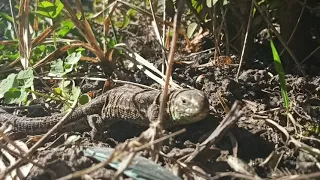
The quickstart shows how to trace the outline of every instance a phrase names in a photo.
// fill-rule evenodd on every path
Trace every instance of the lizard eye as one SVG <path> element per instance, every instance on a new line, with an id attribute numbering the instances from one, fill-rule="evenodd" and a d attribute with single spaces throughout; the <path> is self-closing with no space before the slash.
<path id="1" fill-rule="evenodd" d="M 182 103 L 185 104 L 186 102 L 186 100 L 184 99 L 182 99 Z"/>

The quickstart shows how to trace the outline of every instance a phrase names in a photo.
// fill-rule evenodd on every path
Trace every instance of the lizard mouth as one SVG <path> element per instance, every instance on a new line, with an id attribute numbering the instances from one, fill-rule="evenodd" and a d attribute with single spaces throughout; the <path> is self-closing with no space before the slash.
<path id="1" fill-rule="evenodd" d="M 205 118 L 209 113 L 209 108 L 208 108 L 201 106 L 197 106 L 199 107 L 194 107 L 183 109 L 184 110 L 179 112 L 180 115 L 179 124 L 188 124 L 196 122 L 201 120 Z"/>

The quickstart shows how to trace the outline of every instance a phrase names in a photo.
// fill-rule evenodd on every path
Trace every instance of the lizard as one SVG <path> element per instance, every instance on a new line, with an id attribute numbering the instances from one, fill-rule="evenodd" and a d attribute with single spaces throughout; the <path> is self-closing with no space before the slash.
<path id="1" fill-rule="evenodd" d="M 74 131 L 81 131 L 91 128 L 92 136 L 97 132 L 97 128 L 106 128 L 110 122 L 118 121 L 120 120 L 138 124 L 144 126 L 148 126 L 150 122 L 157 118 L 159 110 L 160 101 L 162 98 L 162 91 L 158 90 L 145 89 L 132 85 L 123 85 L 109 90 L 96 98 L 95 98 L 85 105 L 76 107 L 59 132 Z M 193 123 L 204 119 L 209 113 L 209 101 L 203 91 L 186 89 L 178 89 L 169 92 L 165 117 L 164 126 L 166 129 L 174 126 Z M 51 116 L 37 117 L 30 117 L 14 115 L 5 111 L 0 108 L 0 122 L 2 125 L 2 129 L 5 127 L 11 127 L 11 131 L 15 133 L 24 133 L 28 135 L 37 135 L 45 133 L 57 123 L 61 120 L 65 113 L 55 114 Z M 94 115 L 97 115 L 99 120 L 94 123 L 90 121 Z"/>

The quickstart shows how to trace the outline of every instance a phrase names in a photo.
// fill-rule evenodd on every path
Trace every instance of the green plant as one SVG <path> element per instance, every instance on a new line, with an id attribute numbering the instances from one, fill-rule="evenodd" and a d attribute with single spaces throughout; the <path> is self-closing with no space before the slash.
<path id="1" fill-rule="evenodd" d="M 60 59 L 58 59 L 54 61 L 52 61 L 51 66 L 50 73 L 49 71 L 49 76 L 53 76 L 62 77 L 69 73 L 73 70 L 74 70 L 81 57 L 81 52 L 76 53 L 74 52 L 69 55 L 68 55 L 64 61 Z"/>
<path id="2" fill-rule="evenodd" d="M 90 101 L 90 97 L 86 94 L 79 96 L 81 92 L 79 87 L 75 87 L 75 82 L 67 80 L 63 80 L 57 88 L 54 88 L 54 93 L 48 95 L 31 90 L 31 86 L 33 85 L 34 79 L 33 68 L 29 68 L 20 71 L 18 74 L 13 73 L 7 76 L 8 77 L 0 82 L 0 98 L 4 98 L 4 102 L 8 104 L 17 104 L 21 103 L 26 104 L 28 103 L 28 95 L 31 93 L 47 98 L 47 100 L 58 100 L 62 99 L 66 100 L 64 104 L 65 109 L 67 109 L 73 101 L 79 97 L 79 102 L 81 104 L 85 104 Z M 73 52 L 63 61 L 60 59 L 52 62 L 50 72 L 50 76 L 63 77 L 69 73 L 76 69 L 76 68 L 81 56 L 81 52 Z M 58 94 L 61 98 L 56 98 Z M 72 85 L 70 89 L 70 84 Z"/>
<path id="3" fill-rule="evenodd" d="M 289 106 L 289 99 L 287 90 L 285 77 L 285 73 L 283 69 L 280 57 L 274 44 L 271 38 L 270 39 L 270 46 L 272 51 L 275 67 L 276 71 L 279 76 L 280 86 L 281 90 L 281 94 L 284 101 L 284 105 L 288 113 L 290 107 Z"/>
<path id="4" fill-rule="evenodd" d="M 82 105 L 88 103 L 91 99 L 91 98 L 88 94 L 84 94 L 80 95 L 81 93 L 81 91 L 74 81 L 70 80 L 62 80 L 62 81 L 59 86 L 60 87 L 54 88 L 54 93 L 51 94 L 50 97 L 55 96 L 55 94 L 61 95 L 60 96 L 61 98 L 66 100 L 63 105 L 63 110 L 68 110 L 71 106 L 74 100 L 78 99 L 78 103 Z M 51 100 L 51 98 L 47 99 L 50 100 Z"/>
<path id="5" fill-rule="evenodd" d="M 1 81 L 0 86 L 0 98 L 4 98 L 4 102 L 8 104 L 22 103 L 26 103 L 27 101 L 27 97 L 29 93 L 30 88 L 33 84 L 34 77 L 32 68 L 28 68 L 26 69 L 21 71 L 17 74 L 12 73 L 5 79 Z"/>
<path id="6" fill-rule="evenodd" d="M 82 93 L 79 87 L 75 86 L 75 82 L 73 81 L 67 80 L 63 80 L 57 88 L 54 88 L 54 92 L 59 95 L 63 98 L 67 100 L 68 100 L 65 104 L 64 109 L 68 109 L 72 103 L 73 102 L 69 102 L 69 101 L 73 101 L 77 99 L 79 97 L 79 103 L 81 104 L 85 104 L 89 102 L 91 98 L 86 94 L 81 95 L 80 97 L 78 96 Z M 68 57 L 63 61 L 60 59 L 56 60 L 51 63 L 51 68 L 49 74 L 49 76 L 63 77 L 67 75 L 69 73 L 77 69 L 77 65 L 81 57 L 81 51 L 79 52 L 74 52 L 68 55 Z M 71 88 L 70 89 L 70 84 L 72 84 Z M 54 96 L 54 93 L 51 95 Z"/>

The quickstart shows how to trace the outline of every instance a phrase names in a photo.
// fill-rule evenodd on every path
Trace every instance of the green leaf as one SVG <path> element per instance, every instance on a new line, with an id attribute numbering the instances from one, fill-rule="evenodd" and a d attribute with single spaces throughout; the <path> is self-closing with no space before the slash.
<path id="1" fill-rule="evenodd" d="M 198 26 L 198 24 L 193 22 L 194 23 L 190 23 L 187 29 L 187 37 L 190 38 L 192 37 L 195 31 Z"/>
<path id="2" fill-rule="evenodd" d="M 81 56 L 81 52 L 77 52 L 76 54 L 75 52 L 71 54 L 66 58 L 65 67 L 64 65 L 65 73 L 66 74 L 72 71 L 74 66 L 74 65 L 78 63 L 82 55 Z"/>
<path id="3" fill-rule="evenodd" d="M 115 48 L 113 47 L 117 44 L 117 40 L 115 39 L 108 39 L 107 43 L 107 47 L 110 48 Z"/>
<path id="4" fill-rule="evenodd" d="M 136 10 L 133 9 L 129 9 L 126 14 L 126 15 L 130 17 L 131 16 L 136 16 L 137 13 Z"/>
<path id="5" fill-rule="evenodd" d="M 130 17 L 128 16 L 124 16 L 124 20 L 123 23 L 122 28 L 125 28 L 129 25 L 130 21 Z"/>
<path id="6" fill-rule="evenodd" d="M 31 53 L 32 53 L 32 59 L 30 59 L 30 63 L 33 64 L 37 61 L 38 61 L 43 58 L 42 56 L 47 53 L 46 48 L 49 46 L 45 45 L 39 45 L 34 48 L 33 49 Z"/>
<path id="7" fill-rule="evenodd" d="M 81 91 L 81 90 L 78 86 L 77 88 L 74 84 L 76 83 L 73 83 L 72 89 L 71 93 L 70 100 L 75 100 L 79 98 Z"/>
<path id="8" fill-rule="evenodd" d="M 81 52 L 77 52 L 76 54 L 75 52 L 71 54 L 66 58 L 66 64 L 70 64 L 73 65 L 77 63 L 78 63 L 78 62 L 80 59 L 82 55 L 81 56 Z"/>
<path id="9" fill-rule="evenodd" d="M 10 53 L 7 57 L 11 59 L 17 59 L 20 55 L 18 51 L 17 53 L 11 54 Z"/>
<path id="10" fill-rule="evenodd" d="M 285 76 L 285 75 L 280 58 L 276 48 L 275 47 L 273 42 L 271 38 L 270 40 L 270 44 L 272 51 L 273 56 L 276 70 L 279 76 L 280 85 L 282 98 L 284 99 L 284 105 L 288 111 L 290 107 L 289 106 L 289 99 L 287 91 Z"/>
<path id="11" fill-rule="evenodd" d="M 61 77 L 68 73 L 72 71 L 74 67 L 74 65 L 78 63 L 82 55 L 81 56 L 81 52 L 72 52 L 66 59 L 64 63 L 61 59 L 56 60 L 51 63 L 51 68 L 49 74 L 49 76 L 56 76 Z"/>
<path id="12" fill-rule="evenodd" d="M 5 103 L 11 104 L 16 103 L 20 103 L 26 101 L 29 93 L 27 92 L 28 88 L 32 86 L 33 84 L 34 77 L 32 68 L 28 68 L 26 69 L 21 71 L 17 74 L 11 74 L 5 79 L 0 83 L 0 98 L 4 98 Z"/>
<path id="13" fill-rule="evenodd" d="M 38 6 L 38 10 L 37 13 L 46 17 L 52 18 L 52 19 L 57 17 L 59 15 L 63 8 L 64 7 L 60 0 L 56 0 L 54 4 L 48 1 L 43 1 L 39 2 Z"/>
<path id="14" fill-rule="evenodd" d="M 61 24 L 62 27 L 61 28 L 57 33 L 60 37 L 64 37 L 66 35 L 73 29 L 74 25 L 72 21 L 70 20 L 65 20 L 67 21 L 63 21 Z"/>
<path id="15" fill-rule="evenodd" d="M 56 8 L 55 8 L 54 4 L 48 1 L 42 1 L 40 2 L 39 3 L 38 8 L 38 12 L 39 14 L 44 16 L 46 17 L 53 18 L 53 16 L 52 16 L 55 12 Z"/>
<path id="16" fill-rule="evenodd" d="M 192 0 L 192 6 L 196 9 L 197 13 L 200 13 L 201 12 L 203 8 L 203 4 L 202 3 L 198 3 L 198 1 L 196 0 Z"/>
<path id="17" fill-rule="evenodd" d="M 55 0 L 55 4 L 57 8 L 56 9 L 56 14 L 59 15 L 61 11 L 62 11 L 64 7 L 63 2 L 62 4 L 60 0 Z"/>
<path id="18" fill-rule="evenodd" d="M 19 82 L 23 88 L 28 88 L 32 86 L 34 81 L 34 77 L 32 68 L 28 68 L 19 72 L 16 78 Z"/>
<path id="19" fill-rule="evenodd" d="M 63 80 L 60 86 L 63 90 L 64 89 L 71 84 L 72 81 L 70 80 Z"/>
<path id="20" fill-rule="evenodd" d="M 11 16 L 5 13 L 1 12 L 0 13 L 0 17 L 1 17 L 8 21 L 13 22 L 13 20 Z"/>
<path id="21" fill-rule="evenodd" d="M 130 21 L 130 17 L 132 16 L 136 16 L 136 11 L 133 9 L 129 9 L 124 17 L 123 24 L 122 23 L 122 28 L 125 28 L 129 25 Z"/>
<path id="22" fill-rule="evenodd" d="M 207 7 L 211 8 L 211 7 L 215 5 L 218 0 L 206 0 Z"/>
<path id="23" fill-rule="evenodd" d="M 11 74 L 5 79 L 1 81 L 0 86 L 0 98 L 3 98 L 5 93 L 11 89 L 13 86 L 14 88 L 15 83 L 15 79 L 17 75 L 13 73 Z"/>
<path id="24" fill-rule="evenodd" d="M 79 104 L 84 105 L 88 103 L 89 101 L 90 103 L 91 97 L 87 94 L 82 94 L 79 98 Z"/>
<path id="25" fill-rule="evenodd" d="M 56 94 L 61 95 L 62 95 L 62 88 L 60 87 L 55 88 L 53 89 Z"/>
<path id="26" fill-rule="evenodd" d="M 50 66 L 51 67 L 50 70 L 49 74 L 47 75 L 51 76 L 55 76 L 60 77 L 64 75 L 64 70 L 63 61 L 61 59 L 57 59 L 59 60 L 53 61 L 52 62 Z"/>
<path id="27" fill-rule="evenodd" d="M 22 102 L 26 100 L 28 95 L 28 91 L 27 93 L 24 89 L 14 88 L 10 88 L 9 91 L 7 91 L 4 95 L 4 102 L 7 104 L 17 104 Z"/>
<path id="28" fill-rule="evenodd" d="M 81 52 L 81 53 L 85 51 L 87 49 L 80 47 L 76 49 L 75 52 Z"/>

